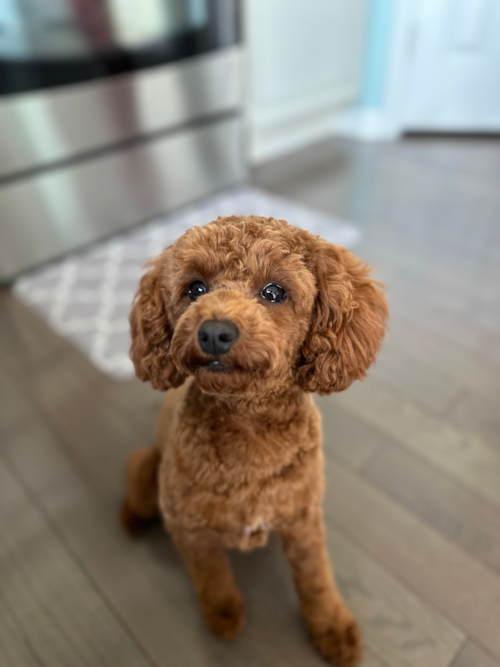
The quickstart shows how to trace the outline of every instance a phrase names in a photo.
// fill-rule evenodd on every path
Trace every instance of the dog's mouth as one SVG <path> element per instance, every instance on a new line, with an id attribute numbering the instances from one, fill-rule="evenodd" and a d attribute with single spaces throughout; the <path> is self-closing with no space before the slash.
<path id="1" fill-rule="evenodd" d="M 207 356 L 196 353 L 192 355 L 185 355 L 179 365 L 179 371 L 195 376 L 199 378 L 220 376 L 222 381 L 222 376 L 226 376 L 229 382 L 229 375 L 235 381 L 242 382 L 251 378 L 258 378 L 265 379 L 269 374 L 269 363 L 252 363 L 251 358 L 235 358 L 234 355 Z"/>
<path id="2" fill-rule="evenodd" d="M 234 371 L 234 367 L 227 362 L 222 361 L 219 359 L 213 359 L 205 362 L 205 363 L 197 363 L 194 369 L 195 374 L 202 372 L 227 373 Z"/>
<path id="3" fill-rule="evenodd" d="M 236 394 L 256 390 L 269 376 L 269 364 L 256 364 L 252 367 L 249 362 L 245 365 L 239 358 L 234 358 L 234 355 L 222 355 L 218 357 L 203 356 L 196 353 L 192 356 L 185 356 L 179 366 L 183 373 L 194 376 L 196 382 L 202 391 L 211 394 Z"/>
<path id="4" fill-rule="evenodd" d="M 195 380 L 202 391 L 211 394 L 232 394 L 245 392 L 255 379 L 255 375 L 250 372 L 243 369 L 228 359 L 223 357 L 205 360 L 197 359 L 195 364 L 189 366 L 190 374 L 194 375 Z"/>

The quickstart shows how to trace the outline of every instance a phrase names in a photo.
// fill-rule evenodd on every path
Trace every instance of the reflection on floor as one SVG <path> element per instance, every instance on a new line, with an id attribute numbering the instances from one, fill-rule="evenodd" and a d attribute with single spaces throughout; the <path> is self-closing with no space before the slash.
<path id="1" fill-rule="evenodd" d="M 366 667 L 495 667 L 500 665 L 500 304 L 500 141 L 410 138 L 398 144 L 363 145 L 337 140 L 262 167 L 253 174 L 255 184 L 362 225 L 365 236 L 357 254 L 377 266 L 379 277 L 387 283 L 392 327 L 379 360 L 365 383 L 354 386 L 345 393 L 317 400 L 324 414 L 327 485 L 325 507 L 330 551 L 342 590 L 363 626 L 367 649 Z M 297 613 L 294 591 L 276 540 L 269 549 L 233 558 L 248 607 L 248 625 L 241 639 L 228 646 L 212 638 L 203 627 L 187 578 L 168 538 L 160 531 L 132 544 L 121 533 L 114 518 L 122 489 L 123 462 L 127 451 L 151 439 L 161 395 L 136 381 L 118 384 L 101 375 L 82 356 L 6 292 L 0 292 L 0 529 L 1 539 L 0 665 L 14 665 L 225 667 L 324 665 L 311 649 Z"/>

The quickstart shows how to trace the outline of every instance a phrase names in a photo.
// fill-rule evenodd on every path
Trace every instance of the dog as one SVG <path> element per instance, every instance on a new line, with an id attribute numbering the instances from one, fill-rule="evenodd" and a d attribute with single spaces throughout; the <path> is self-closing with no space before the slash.
<path id="1" fill-rule="evenodd" d="M 153 446 L 133 452 L 128 460 L 126 495 L 122 510 L 122 524 L 132 533 L 160 514 L 191 576 L 207 626 L 218 636 L 229 641 L 241 632 L 245 615 L 242 597 L 233 578 L 225 548 L 247 550 L 265 545 L 271 530 L 280 534 L 293 575 L 303 617 L 313 642 L 325 659 L 343 667 L 356 665 L 363 655 L 359 629 L 335 585 L 326 548 L 321 506 L 324 482 L 320 416 L 310 395 L 345 391 L 353 381 L 363 379 L 379 350 L 385 331 L 388 312 L 381 284 L 370 277 L 370 268 L 345 249 L 280 220 L 253 216 L 221 217 L 204 227 L 193 227 L 151 262 L 140 283 L 130 316 L 132 337 L 131 355 L 138 378 L 168 393 L 160 415 L 157 436 Z"/>

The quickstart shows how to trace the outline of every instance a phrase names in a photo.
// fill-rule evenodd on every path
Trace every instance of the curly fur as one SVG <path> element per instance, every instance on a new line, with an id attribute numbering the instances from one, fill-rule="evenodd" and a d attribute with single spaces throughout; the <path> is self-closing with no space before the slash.
<path id="1" fill-rule="evenodd" d="M 363 379 L 378 352 L 386 327 L 387 307 L 380 284 L 370 278 L 370 269 L 346 250 L 276 219 L 237 216 L 219 219 L 203 228 L 192 228 L 151 263 L 140 284 L 131 315 L 132 341 L 131 355 L 139 378 L 162 390 L 170 389 L 161 413 L 156 441 L 152 447 L 135 452 L 129 460 L 127 490 L 121 521 L 131 533 L 159 513 L 188 567 L 207 625 L 221 638 L 232 639 L 240 632 L 244 621 L 244 606 L 225 553 L 224 548 L 250 549 L 265 544 L 272 529 L 281 535 L 299 595 L 301 610 L 314 643 L 325 658 L 343 667 L 357 664 L 363 655 L 359 631 L 337 589 L 328 562 L 321 511 L 323 472 L 320 417 L 309 393 L 327 394 L 346 389 L 355 379 Z M 214 372 L 206 365 L 211 358 L 199 346 L 197 332 L 203 321 L 230 320 L 240 330 L 238 340 L 223 357 L 225 372 Z M 289 297 L 281 304 L 268 304 L 259 295 L 263 286 L 272 280 L 283 285 Z M 187 286 L 197 279 L 209 285 L 209 291 L 191 304 Z"/>

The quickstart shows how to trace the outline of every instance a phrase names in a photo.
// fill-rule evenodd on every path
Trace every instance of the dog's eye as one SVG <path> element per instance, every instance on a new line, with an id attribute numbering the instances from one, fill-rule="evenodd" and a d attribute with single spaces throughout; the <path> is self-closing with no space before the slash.
<path id="1" fill-rule="evenodd" d="M 278 283 L 272 282 L 264 286 L 260 294 L 262 298 L 271 303 L 279 303 L 284 301 L 287 295 L 285 290 Z"/>
<path id="2" fill-rule="evenodd" d="M 208 288 L 204 282 L 198 280 L 191 283 L 188 289 L 188 294 L 191 301 L 195 301 L 199 297 L 204 294 L 208 292 Z"/>

